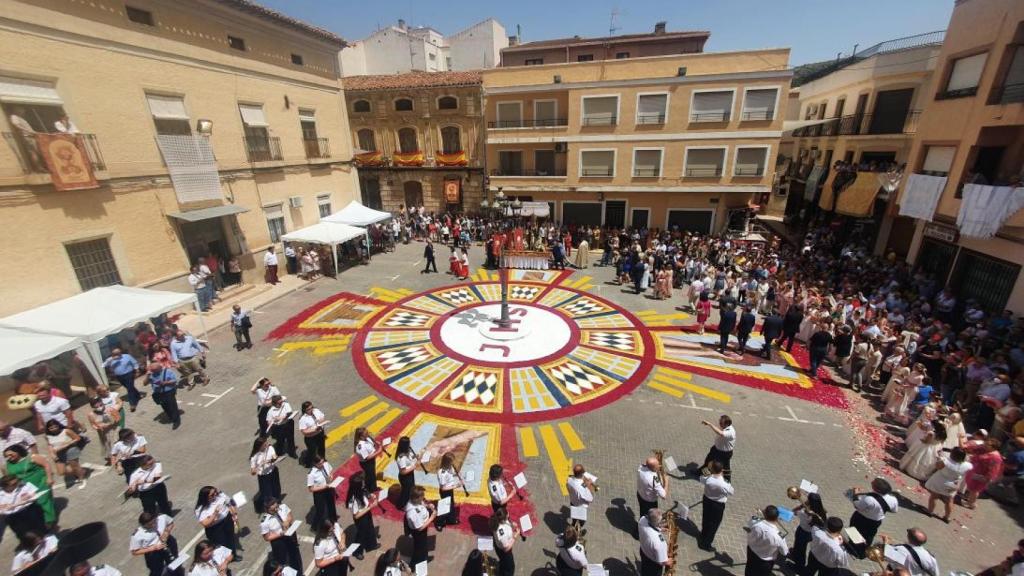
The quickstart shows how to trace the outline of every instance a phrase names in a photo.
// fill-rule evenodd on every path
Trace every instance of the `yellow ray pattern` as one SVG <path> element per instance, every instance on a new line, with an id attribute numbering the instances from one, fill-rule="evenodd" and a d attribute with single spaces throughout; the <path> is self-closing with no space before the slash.
<path id="1" fill-rule="evenodd" d="M 307 352 L 315 357 L 344 352 L 348 349 L 352 338 L 350 334 L 326 336 L 317 340 L 313 340 L 290 342 L 283 343 L 275 349 L 278 353 L 275 359 L 281 359 L 289 353 L 297 351 L 303 351 Z"/>
<path id="2" fill-rule="evenodd" d="M 642 323 L 649 327 L 664 327 L 677 325 L 676 321 L 686 320 L 691 315 L 681 312 L 664 314 L 654 310 L 645 310 L 635 313 Z"/>
<path id="3" fill-rule="evenodd" d="M 575 452 L 585 449 L 585 444 L 570 422 L 561 422 L 556 427 L 547 423 L 537 428 L 552 472 L 563 496 L 568 495 L 564 480 L 571 472 L 573 465 L 573 459 L 568 457 L 559 437 L 559 432 L 571 452 Z M 519 428 L 520 444 L 525 458 L 535 458 L 540 456 L 540 452 L 533 427 L 526 426 Z"/>
<path id="4" fill-rule="evenodd" d="M 385 302 L 394 303 L 412 294 L 412 291 L 404 288 L 395 290 L 379 287 L 372 287 L 370 290 L 370 296 L 375 299 Z"/>
<path id="5" fill-rule="evenodd" d="M 580 290 L 587 290 L 593 288 L 594 284 L 592 282 L 593 278 L 587 275 L 583 275 L 578 278 L 572 279 L 570 282 L 568 277 L 567 281 L 563 282 L 562 285 L 568 287 Z"/>
<path id="6" fill-rule="evenodd" d="M 372 434 L 377 434 L 402 414 L 403 410 L 399 408 L 391 408 L 387 402 L 379 400 L 377 396 L 372 394 L 342 408 L 339 412 L 343 423 L 327 432 L 326 446 L 331 446 L 343 440 L 354 433 L 357 427 L 366 426 Z"/>
<path id="7" fill-rule="evenodd" d="M 471 274 L 470 278 L 474 281 L 481 282 L 498 281 L 500 278 L 498 272 L 494 272 L 483 268 L 477 268 L 475 272 Z"/>
<path id="8" fill-rule="evenodd" d="M 706 397 L 724 403 L 731 403 L 731 395 L 696 384 L 691 383 L 692 374 L 685 372 L 665 367 L 659 366 L 654 372 L 647 383 L 647 387 L 677 398 L 681 398 L 688 392 Z"/>

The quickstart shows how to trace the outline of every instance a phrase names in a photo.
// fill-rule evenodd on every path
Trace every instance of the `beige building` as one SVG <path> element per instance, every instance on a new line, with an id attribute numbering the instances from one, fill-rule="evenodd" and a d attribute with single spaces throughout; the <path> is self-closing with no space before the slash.
<path id="1" fill-rule="evenodd" d="M 644 57 L 696 53 L 701 53 L 711 33 L 704 31 L 667 31 L 667 22 L 657 22 L 652 32 L 647 33 L 585 38 L 578 36 L 567 38 L 537 41 L 520 44 L 515 36 L 509 38 L 510 46 L 501 50 L 501 66 L 508 67 L 637 58 Z"/>
<path id="2" fill-rule="evenodd" d="M 934 72 L 944 33 L 939 31 L 882 42 L 834 63 L 825 63 L 802 78 L 798 76 L 799 103 L 794 120 L 808 122 L 821 121 L 786 133 L 781 147 L 789 160 L 787 176 L 780 184 L 780 191 L 787 192 L 789 216 L 809 215 L 817 205 L 823 185 L 827 182 L 834 162 L 840 160 L 850 163 L 894 163 L 901 165 L 907 162 L 922 110 L 934 95 Z M 908 252 L 914 228 L 913 219 L 892 217 L 887 196 L 879 195 L 875 208 L 877 251 L 887 248 L 905 256 Z"/>
<path id="3" fill-rule="evenodd" d="M 0 227 L 13 233 L 4 251 L 8 271 L 0 315 L 12 313 L 101 285 L 113 283 L 184 290 L 190 261 L 212 251 L 223 258 L 238 257 L 245 281 L 254 281 L 261 273 L 263 251 L 287 231 L 309 225 L 356 197 L 356 183 L 344 104 L 340 89 L 337 53 L 345 42 L 336 36 L 244 0 L 132 0 L 128 3 L 51 0 L 12 0 L 5 3 L 0 38 L 0 94 L 5 142 L 0 147 Z M 63 146 L 47 164 L 48 134 L 63 130 L 81 133 L 60 137 Z M 72 189 L 66 189 L 64 159 L 74 164 L 79 151 L 88 164 L 70 165 Z"/>
<path id="4" fill-rule="evenodd" d="M 1024 173 L 1024 4 L 1018 0 L 957 0 L 936 67 L 934 89 L 929 92 L 909 156 L 908 169 L 917 174 L 945 177 L 931 222 L 918 219 L 909 257 L 917 267 L 934 274 L 939 285 L 948 285 L 965 297 L 973 297 L 990 310 L 1010 309 L 1019 314 L 1024 312 L 1024 283 L 1019 272 L 1024 262 L 1024 212 L 1010 213 L 1000 226 L 996 217 L 994 236 L 986 238 L 957 224 L 960 214 L 971 206 L 965 199 L 964 187 L 972 183 L 992 185 L 1023 193 L 1020 188 Z M 1000 201 L 992 199 L 980 203 L 995 211 L 982 214 L 983 221 L 998 213 Z M 907 190 L 903 190 L 899 202 L 905 202 Z"/>
<path id="5" fill-rule="evenodd" d="M 548 202 L 554 217 L 565 224 L 668 227 L 707 232 L 722 231 L 730 215 L 745 214 L 748 205 L 770 191 L 790 83 L 787 48 L 723 53 L 706 53 L 489 69 L 482 73 L 486 102 L 489 190 L 522 199 Z"/>
<path id="6" fill-rule="evenodd" d="M 345 77 L 343 81 L 352 139 L 357 150 L 356 156 L 363 203 L 373 208 L 395 211 L 412 206 L 435 212 L 451 211 L 455 213 L 476 211 L 483 197 L 484 155 L 483 102 L 480 73 L 476 71 L 454 72 L 414 72 L 405 74 Z"/>

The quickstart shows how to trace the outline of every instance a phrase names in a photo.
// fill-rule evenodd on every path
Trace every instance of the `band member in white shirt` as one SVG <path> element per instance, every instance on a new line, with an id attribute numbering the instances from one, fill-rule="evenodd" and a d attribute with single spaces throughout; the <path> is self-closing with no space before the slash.
<path id="1" fill-rule="evenodd" d="M 493 540 L 493 546 L 499 562 L 498 571 L 498 576 L 515 576 L 515 562 L 513 554 L 513 548 L 516 538 L 520 534 L 519 529 L 512 524 L 508 518 L 507 508 L 500 508 L 495 511 L 490 520 Z"/>
<path id="2" fill-rule="evenodd" d="M 258 511 L 262 511 L 266 501 L 270 499 L 280 499 L 282 491 L 277 463 L 278 454 L 271 444 L 269 437 L 262 435 L 254 440 L 250 455 L 250 473 L 258 478 L 258 495 L 253 499 Z"/>
<path id="3" fill-rule="evenodd" d="M 413 541 L 412 564 L 414 566 L 428 559 L 428 530 L 430 525 L 436 518 L 436 510 L 434 505 L 425 501 L 425 488 L 416 485 L 413 489 L 409 503 L 405 506 L 405 521 L 406 527 Z"/>
<path id="4" fill-rule="evenodd" d="M 235 528 L 237 521 L 237 509 L 234 503 L 228 496 L 212 486 L 204 486 L 199 490 L 195 511 L 197 519 L 204 529 L 207 540 L 217 546 L 227 548 L 233 555 L 236 549 L 235 538 Z M 194 558 L 198 559 L 198 552 Z"/>
<path id="5" fill-rule="evenodd" d="M 736 432 L 733 426 L 731 418 L 726 415 L 722 415 L 719 420 L 718 427 L 705 420 L 701 422 L 716 434 L 713 445 L 710 449 L 705 459 L 704 465 L 705 467 L 712 461 L 717 461 L 721 463 L 723 467 L 723 475 L 726 481 L 731 482 L 731 460 L 735 446 L 736 436 Z"/>
<path id="6" fill-rule="evenodd" d="M 592 481 L 587 478 L 585 469 L 580 463 L 573 466 L 572 474 L 566 479 L 566 485 L 569 496 L 569 500 L 570 506 L 581 507 L 587 507 L 594 501 L 594 493 L 595 487 Z M 587 521 L 581 520 L 573 520 L 572 523 L 578 530 L 582 530 Z"/>
<path id="7" fill-rule="evenodd" d="M 357 559 L 362 559 L 364 552 L 376 550 L 379 546 L 377 539 L 376 529 L 373 522 L 373 507 L 378 505 L 379 494 L 375 492 L 369 492 L 364 474 L 360 471 L 354 474 L 348 481 L 348 491 L 346 497 L 346 505 L 352 513 L 356 530 L 355 541 L 361 545 L 356 554 Z"/>
<path id="8" fill-rule="evenodd" d="M 663 481 L 661 468 L 657 457 L 651 456 L 638 468 L 636 478 L 636 486 L 640 518 L 646 516 L 648 511 L 657 508 L 659 498 L 668 498 L 668 487 Z"/>
<path id="9" fill-rule="evenodd" d="M 708 476 L 701 476 L 700 481 L 704 486 L 702 501 L 702 512 L 701 530 L 698 540 L 698 547 L 703 550 L 714 551 L 713 541 L 724 516 L 725 506 L 728 498 L 734 494 L 734 487 L 724 479 L 722 463 L 713 460 L 707 465 Z"/>
<path id="10" fill-rule="evenodd" d="M 508 489 L 509 485 L 504 481 L 504 472 L 503 467 L 499 464 L 493 464 L 489 469 L 488 489 L 490 496 L 492 509 L 495 513 L 500 509 L 506 509 L 508 503 L 516 492 L 514 485 L 511 491 Z"/>
<path id="11" fill-rule="evenodd" d="M 174 522 L 170 516 L 162 514 L 156 515 L 144 511 L 138 518 L 139 526 L 132 535 L 130 541 L 130 551 L 133 556 L 143 556 L 150 576 L 164 576 L 165 572 L 170 575 L 180 576 L 184 569 L 172 570 L 167 570 L 168 565 L 178 556 L 178 544 L 172 533 Z"/>
<path id="12" fill-rule="evenodd" d="M 639 525 L 640 557 L 641 555 L 640 576 L 662 576 L 664 569 L 674 564 L 674 559 L 669 556 L 668 544 L 661 531 L 662 513 L 655 508 L 650 510 L 640 518 Z"/>
<path id="13" fill-rule="evenodd" d="M 751 528 L 747 536 L 747 544 L 746 561 L 744 576 L 770 576 L 776 559 L 788 554 L 789 550 L 787 543 L 780 534 L 778 523 L 779 514 L 776 506 L 770 505 L 763 510 L 763 519 L 755 523 Z"/>
<path id="14" fill-rule="evenodd" d="M 842 539 L 843 522 L 839 517 L 828 517 L 823 526 L 812 526 L 812 535 L 806 567 L 801 571 L 801 576 L 838 576 L 840 569 L 848 567 L 848 556 Z"/>
<path id="15" fill-rule="evenodd" d="M 202 540 L 196 545 L 189 576 L 217 576 L 230 575 L 228 568 L 231 561 L 235 558 L 231 550 L 207 540 Z"/>
<path id="16" fill-rule="evenodd" d="M 343 531 L 338 523 L 324 519 L 321 523 L 315 525 L 314 552 L 314 563 L 320 570 L 317 576 L 347 576 L 350 566 L 350 559 L 342 555 L 345 549 L 345 540 Z M 302 573 L 301 568 L 298 573 Z"/>
<path id="17" fill-rule="evenodd" d="M 271 405 L 271 399 L 275 396 L 281 395 L 280 391 L 269 379 L 264 377 L 254 384 L 250 391 L 256 395 L 257 403 L 258 434 L 263 435 L 267 434 L 267 428 L 266 415 Z"/>
<path id="18" fill-rule="evenodd" d="M 849 524 L 859 532 L 866 543 L 851 548 L 857 556 L 863 558 L 867 547 L 870 547 L 887 513 L 894 513 L 898 511 L 898 500 L 891 494 L 892 488 L 888 481 L 880 477 L 874 479 L 871 484 L 871 493 L 859 493 L 856 487 L 852 489 L 855 511 L 852 515 Z"/>
<path id="19" fill-rule="evenodd" d="M 583 576 L 583 571 L 588 563 L 583 545 L 579 542 L 577 529 L 570 525 L 561 536 L 556 537 L 555 543 L 559 553 L 556 558 L 556 567 L 559 576 Z"/>
<path id="20" fill-rule="evenodd" d="M 21 481 L 18 477 L 9 474 L 0 478 L 0 514 L 18 538 L 23 538 L 27 533 L 32 532 L 43 534 L 47 533 L 43 510 L 35 500 L 39 492 L 35 486 L 29 483 Z"/>
<path id="21" fill-rule="evenodd" d="M 26 571 L 31 567 L 47 560 L 47 558 L 56 553 L 58 548 L 58 538 L 53 535 L 44 536 L 40 533 L 34 532 L 29 532 L 20 538 L 13 560 L 11 570 L 14 575 Z"/>
<path id="22" fill-rule="evenodd" d="M 6 421 L 0 420 L 0 452 L 6 451 L 7 448 L 12 445 L 22 445 L 32 454 L 37 453 L 36 440 L 33 434 L 23 429 L 12 426 Z"/>
<path id="23" fill-rule="evenodd" d="M 145 436 L 137 435 L 131 428 L 123 428 L 118 434 L 118 440 L 111 449 L 110 459 L 112 464 L 118 472 L 124 474 L 126 481 L 130 480 L 131 474 L 139 465 L 139 458 L 148 452 L 148 444 Z"/>
<path id="24" fill-rule="evenodd" d="M 397 548 L 391 548 L 379 557 L 374 569 L 374 574 L 382 576 L 405 576 L 413 574 L 413 570 L 402 560 Z"/>
<path id="25" fill-rule="evenodd" d="M 336 490 L 329 485 L 332 481 L 333 468 L 322 457 L 314 456 L 312 460 L 313 465 L 307 475 L 307 488 L 313 496 L 314 516 L 314 525 L 319 525 L 324 519 L 334 523 L 338 518 L 336 506 Z"/>
<path id="26" fill-rule="evenodd" d="M 415 470 L 417 463 L 416 456 L 411 446 L 411 438 L 404 436 L 399 439 L 396 450 L 395 460 L 398 470 L 398 478 L 401 490 L 399 496 L 397 506 L 399 510 L 403 510 L 411 497 L 412 489 L 415 484 Z"/>
<path id="27" fill-rule="evenodd" d="M 825 523 L 828 516 L 819 493 L 808 493 L 805 501 L 793 509 L 799 523 L 795 533 L 794 543 L 789 555 L 790 559 L 799 570 L 803 569 L 807 562 L 807 555 L 808 545 L 813 541 L 814 528 L 825 528 Z"/>
<path id="28" fill-rule="evenodd" d="M 152 456 L 147 454 L 140 458 L 140 467 L 132 473 L 127 491 L 131 494 L 138 495 L 144 511 L 153 514 L 159 513 L 167 515 L 172 514 L 172 508 L 169 500 L 162 467 Z"/>
<path id="29" fill-rule="evenodd" d="M 887 536 L 881 537 L 884 543 L 907 552 L 907 556 L 902 565 L 890 565 L 890 569 L 899 568 L 907 570 L 911 576 L 939 576 L 939 565 L 934 556 L 924 547 L 927 541 L 927 535 L 920 529 L 915 527 L 907 530 L 907 544 L 893 544 Z"/>
<path id="30" fill-rule="evenodd" d="M 326 421 L 324 413 L 315 407 L 311 401 L 304 401 L 301 406 L 302 415 L 299 419 L 299 429 L 302 435 L 307 451 L 307 462 L 311 462 L 314 455 L 318 455 L 322 458 L 326 456 L 326 447 L 325 449 L 326 436 L 324 428 Z"/>
<path id="31" fill-rule="evenodd" d="M 450 498 L 450 508 L 448 513 L 443 516 L 438 516 L 436 526 L 439 531 L 443 529 L 447 525 L 455 525 L 460 523 L 455 503 L 455 490 L 461 486 L 464 487 L 459 471 L 455 467 L 453 454 L 449 452 L 443 455 L 437 471 L 440 499 Z"/>
<path id="32" fill-rule="evenodd" d="M 75 564 L 69 569 L 68 576 L 122 576 L 122 572 L 108 565 L 102 565 L 93 566 L 87 561 L 83 561 Z"/>
<path id="33" fill-rule="evenodd" d="M 360 427 L 356 429 L 354 436 L 354 452 L 358 455 L 360 466 L 365 475 L 367 490 L 373 493 L 377 492 L 378 488 L 376 475 L 376 459 L 384 451 L 384 447 L 379 444 L 369 435 L 368 430 L 364 427 Z"/>
<path id="34" fill-rule="evenodd" d="M 294 430 L 295 424 L 293 419 L 294 413 L 289 403 L 279 394 L 272 398 L 270 407 L 267 413 L 267 425 L 274 442 L 277 453 L 282 455 L 286 454 L 293 458 L 298 458 L 294 436 Z"/>
<path id="35" fill-rule="evenodd" d="M 295 521 L 288 505 L 279 502 L 277 498 L 267 498 L 264 505 L 265 509 L 260 518 L 260 532 L 264 540 L 270 543 L 272 557 L 278 562 L 294 569 L 301 573 L 304 568 L 299 549 L 297 535 L 291 535 L 285 534 Z"/>

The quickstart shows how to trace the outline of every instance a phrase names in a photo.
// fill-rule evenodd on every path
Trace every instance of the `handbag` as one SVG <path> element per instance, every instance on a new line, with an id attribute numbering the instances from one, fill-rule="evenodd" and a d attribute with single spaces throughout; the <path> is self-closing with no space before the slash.
<path id="1" fill-rule="evenodd" d="M 241 319 L 240 326 L 243 329 L 249 329 L 252 327 L 252 323 L 251 318 L 247 315 Z"/>

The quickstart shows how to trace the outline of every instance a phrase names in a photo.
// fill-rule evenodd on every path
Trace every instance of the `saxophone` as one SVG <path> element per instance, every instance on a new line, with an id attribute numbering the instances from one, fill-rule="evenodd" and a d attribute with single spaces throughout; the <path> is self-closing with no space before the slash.
<path id="1" fill-rule="evenodd" d="M 664 450 L 658 449 L 654 449 L 653 453 L 656 457 L 659 464 L 658 476 L 662 486 L 667 487 L 667 481 L 665 468 L 664 461 Z"/>
<path id="2" fill-rule="evenodd" d="M 663 576 L 676 576 L 676 559 L 678 548 L 678 526 L 676 521 L 677 517 L 675 512 L 671 511 L 667 511 L 663 516 L 663 522 L 668 533 L 667 543 L 668 547 L 668 558 L 672 560 L 672 564 L 664 569 Z"/>
<path id="3" fill-rule="evenodd" d="M 491 561 L 490 555 L 483 551 L 482 555 L 484 574 L 487 576 L 497 576 L 497 572 L 492 560 Z"/>

